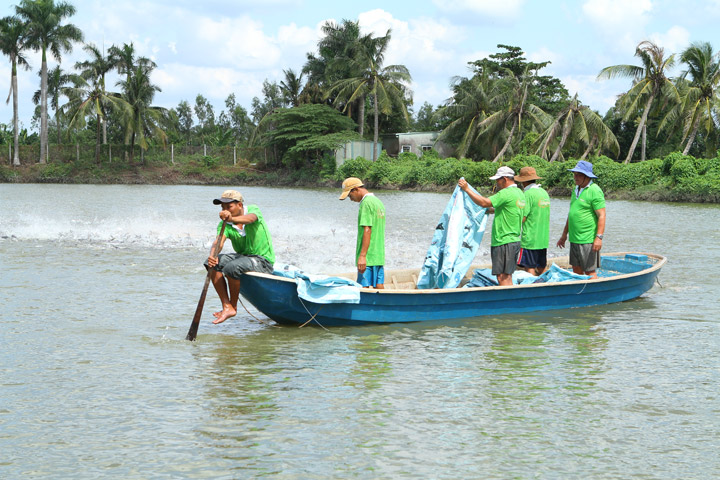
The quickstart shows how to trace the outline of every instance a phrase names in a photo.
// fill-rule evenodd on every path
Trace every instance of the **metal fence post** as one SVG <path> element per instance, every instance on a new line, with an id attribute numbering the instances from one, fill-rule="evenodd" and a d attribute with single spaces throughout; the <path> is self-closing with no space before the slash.
<path id="1" fill-rule="evenodd" d="M 171 164 L 175 165 L 174 164 L 174 144 L 171 144 Z"/>

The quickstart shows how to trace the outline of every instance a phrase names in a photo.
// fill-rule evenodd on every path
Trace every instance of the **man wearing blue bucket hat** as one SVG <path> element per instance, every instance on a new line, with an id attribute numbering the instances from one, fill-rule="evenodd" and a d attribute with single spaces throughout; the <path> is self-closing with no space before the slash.
<path id="1" fill-rule="evenodd" d="M 589 275 L 593 278 L 597 278 L 596 270 L 599 265 L 600 255 L 606 219 L 604 194 L 601 189 L 594 181 L 597 177 L 593 172 L 593 164 L 581 159 L 574 168 L 568 170 L 573 172 L 576 186 L 571 197 L 569 213 L 562 235 L 556 245 L 561 248 L 565 247 L 566 239 L 570 241 L 569 263 L 573 268 L 574 273 Z"/>

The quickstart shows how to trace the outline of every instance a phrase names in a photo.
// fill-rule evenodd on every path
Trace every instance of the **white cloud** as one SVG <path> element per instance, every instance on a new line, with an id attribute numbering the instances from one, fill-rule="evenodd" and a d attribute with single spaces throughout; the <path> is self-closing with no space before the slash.
<path id="1" fill-rule="evenodd" d="M 406 66 L 413 77 L 410 87 L 413 93 L 414 106 L 416 110 L 426 101 L 437 107 L 451 96 L 450 86 L 451 78 L 457 75 L 470 75 L 466 63 L 484 57 L 486 53 L 464 54 L 463 47 L 468 35 L 464 28 L 451 25 L 445 21 L 424 17 L 416 18 L 406 21 L 394 18 L 392 14 L 380 9 L 376 9 L 366 12 L 360 13 L 358 19 L 363 33 L 371 33 L 376 36 L 383 35 L 390 29 L 392 38 L 385 59 L 385 65 L 401 64 Z"/>
<path id="2" fill-rule="evenodd" d="M 492 0 L 433 0 L 433 3 L 443 12 L 453 15 L 470 15 L 474 17 L 484 17 L 490 20 L 512 20 L 519 16 L 521 12 L 524 0 L 506 0 L 502 1 Z"/>
<path id="3" fill-rule="evenodd" d="M 622 80 L 597 81 L 595 75 L 568 75 L 559 77 L 567 89 L 571 97 L 577 93 L 580 100 L 583 104 L 588 105 L 594 110 L 599 111 L 601 115 L 604 115 L 608 109 L 614 106 L 618 95 L 626 91 L 629 86 L 627 82 Z"/>
<path id="4" fill-rule="evenodd" d="M 166 103 L 161 105 L 168 108 L 175 108 L 180 100 L 186 100 L 192 105 L 197 94 L 203 94 L 215 107 L 217 116 L 224 106 L 224 101 L 230 93 L 235 93 L 240 104 L 249 105 L 253 96 L 259 95 L 265 78 L 264 73 L 252 73 L 242 72 L 232 68 L 216 67 L 205 67 L 172 63 L 161 66 L 152 73 L 152 81 L 162 88 L 163 96 L 158 96 L 156 100 L 173 99 L 170 104 Z"/>
<path id="5" fill-rule="evenodd" d="M 609 45 L 613 46 L 618 51 L 634 50 L 638 43 L 643 40 L 645 28 L 650 19 L 650 14 L 653 8 L 653 0 L 588 0 L 581 6 L 587 20 L 594 24 L 600 36 L 605 38 Z"/>
<path id="6" fill-rule="evenodd" d="M 261 23 L 253 20 L 249 17 L 231 18 L 224 18 L 220 20 L 214 20 L 206 17 L 197 19 L 197 40 L 199 44 L 194 47 L 205 51 L 205 64 L 220 64 L 249 69 L 264 69 L 276 65 L 281 55 L 280 50 L 273 40 L 264 33 Z"/>
<path id="7" fill-rule="evenodd" d="M 649 36 L 650 40 L 659 46 L 665 49 L 666 56 L 667 55 L 680 52 L 689 46 L 691 36 L 689 31 L 680 26 L 674 26 L 664 33 L 654 33 Z"/>
<path id="8" fill-rule="evenodd" d="M 643 23 L 647 20 L 646 14 L 652 10 L 652 0 L 587 0 L 582 7 L 583 11 L 589 19 L 600 26 L 612 29 L 619 27 L 623 27 L 634 24 Z"/>
<path id="9" fill-rule="evenodd" d="M 545 47 L 540 47 L 540 48 L 532 52 L 527 53 L 527 59 L 532 62 L 539 63 L 550 61 L 552 66 L 557 67 L 561 64 L 563 59 L 562 55 L 549 49 Z"/>

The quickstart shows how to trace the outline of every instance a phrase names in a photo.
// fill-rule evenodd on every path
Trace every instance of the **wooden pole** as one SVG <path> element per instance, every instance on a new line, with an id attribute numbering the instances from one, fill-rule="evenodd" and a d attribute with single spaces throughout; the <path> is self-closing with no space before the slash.
<path id="1" fill-rule="evenodd" d="M 208 270 L 202 292 L 190 327 L 185 340 L 194 341 L 196 338 L 201 316 L 208 288 L 213 272 L 213 268 L 208 268 Z M 223 237 L 226 224 L 226 222 L 223 222 L 215 243 L 211 253 L 213 257 L 217 257 L 219 253 L 221 241 Z"/>
<path id="2" fill-rule="evenodd" d="M 174 144 L 171 144 L 171 164 L 175 165 L 174 164 Z"/>

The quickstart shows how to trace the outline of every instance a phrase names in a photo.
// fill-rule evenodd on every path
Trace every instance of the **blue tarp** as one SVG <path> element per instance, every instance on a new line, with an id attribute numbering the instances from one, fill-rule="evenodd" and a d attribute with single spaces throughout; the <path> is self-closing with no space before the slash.
<path id="1" fill-rule="evenodd" d="M 571 271 L 563 269 L 555 264 L 551 264 L 547 270 L 539 276 L 534 276 L 522 270 L 515 271 L 512 276 L 512 281 L 514 285 L 519 285 L 539 283 L 552 283 L 575 280 L 586 280 L 591 278 L 591 276 L 576 274 Z M 463 287 L 477 287 L 496 286 L 498 285 L 496 277 L 491 274 L 491 269 L 476 269 L 473 273 L 473 278 Z"/>
<path id="2" fill-rule="evenodd" d="M 301 299 L 315 303 L 327 304 L 330 303 L 359 303 L 361 285 L 354 281 L 343 277 L 309 274 L 298 268 L 291 265 L 275 263 L 274 268 L 274 275 L 295 279 L 297 286 L 298 295 Z"/>
<path id="3" fill-rule="evenodd" d="M 487 220 L 486 209 L 474 203 L 468 195 L 457 185 L 438 223 L 417 282 L 417 289 L 448 288 L 456 288 L 471 265 L 484 234 Z"/>

